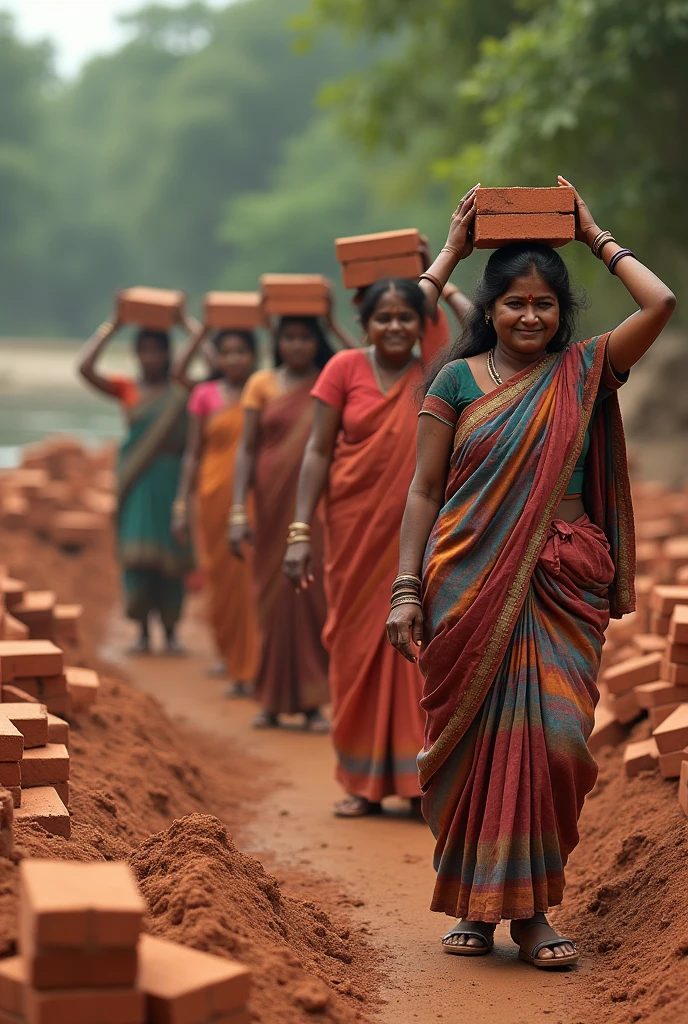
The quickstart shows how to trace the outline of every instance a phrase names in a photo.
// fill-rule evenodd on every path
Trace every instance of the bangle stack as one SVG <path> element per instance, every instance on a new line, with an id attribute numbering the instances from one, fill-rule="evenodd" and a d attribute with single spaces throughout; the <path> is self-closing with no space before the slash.
<path id="1" fill-rule="evenodd" d="M 392 609 L 404 604 L 413 604 L 418 606 L 422 606 L 421 597 L 421 589 L 422 581 L 418 575 L 410 573 L 402 573 L 397 576 L 392 585 L 391 606 Z"/>
<path id="2" fill-rule="evenodd" d="M 249 521 L 244 505 L 233 505 L 230 508 L 228 519 L 229 526 L 241 526 L 248 525 Z"/>
<path id="3" fill-rule="evenodd" d="M 434 285 L 440 295 L 441 295 L 444 287 L 437 277 L 432 274 L 425 272 L 418 278 L 419 281 L 423 280 L 427 280 Z"/>
<path id="4" fill-rule="evenodd" d="M 440 250 L 443 252 L 448 252 L 452 254 L 459 262 L 461 258 L 461 253 L 456 249 L 450 246 L 446 245 Z"/>
<path id="5" fill-rule="evenodd" d="M 616 240 L 610 231 L 600 231 L 591 244 L 591 250 L 594 256 L 599 259 L 602 259 L 602 251 L 605 245 L 611 242 L 616 243 Z"/>
<path id="6" fill-rule="evenodd" d="M 293 522 L 288 526 L 287 544 L 288 546 L 300 543 L 310 543 L 311 539 L 311 528 L 310 524 L 301 522 Z"/>
<path id="7" fill-rule="evenodd" d="M 618 263 L 624 258 L 628 256 L 635 258 L 635 254 L 630 249 L 622 248 L 613 255 L 608 265 L 608 268 L 611 274 L 615 274 L 615 269 Z"/>

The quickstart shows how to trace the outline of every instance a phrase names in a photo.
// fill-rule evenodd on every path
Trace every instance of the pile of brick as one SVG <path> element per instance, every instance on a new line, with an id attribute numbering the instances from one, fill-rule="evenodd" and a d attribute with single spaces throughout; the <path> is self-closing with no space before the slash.
<path id="1" fill-rule="evenodd" d="M 660 484 L 635 484 L 634 495 L 637 523 L 637 612 L 620 620 L 613 620 L 607 634 L 600 685 L 601 697 L 590 745 L 594 752 L 607 743 L 620 743 L 625 737 L 626 727 L 645 716 L 649 719 L 651 734 L 648 739 L 627 744 L 624 754 L 625 771 L 629 777 L 644 771 L 658 770 L 665 779 L 679 779 L 679 801 L 688 816 L 688 494 L 683 491 L 672 491 Z"/>
<path id="2" fill-rule="evenodd" d="M 65 549 L 76 550 L 93 545 L 106 534 L 115 508 L 115 480 L 113 472 L 113 453 L 111 447 L 92 452 L 74 439 L 56 436 L 26 450 L 20 468 L 0 472 L 0 527 L 7 529 L 27 529 Z"/>
<path id="3" fill-rule="evenodd" d="M 0 1024 L 221 1024 L 248 1024 L 250 1017 L 246 1007 L 250 991 L 250 972 L 240 964 L 141 933 L 146 908 L 129 866 L 118 862 L 77 863 L 61 861 L 23 860 L 21 866 L 19 955 L 0 962 Z"/>

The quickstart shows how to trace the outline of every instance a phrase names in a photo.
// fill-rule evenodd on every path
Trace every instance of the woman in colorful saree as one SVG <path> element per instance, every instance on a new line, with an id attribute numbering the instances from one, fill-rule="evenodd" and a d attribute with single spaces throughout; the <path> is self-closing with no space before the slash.
<path id="1" fill-rule="evenodd" d="M 425 298 L 417 284 L 406 279 L 384 280 L 367 289 L 359 310 L 369 347 L 337 354 L 325 368 L 312 392 L 316 399 L 315 420 L 302 465 L 296 508 L 297 524 L 310 524 L 322 495 L 326 493 L 326 585 L 329 615 L 323 636 L 330 655 L 330 675 L 334 712 L 333 735 L 337 758 L 337 778 L 349 796 L 334 807 L 338 816 L 355 817 L 381 812 L 383 797 L 394 794 L 413 800 L 419 814 L 420 792 L 415 761 L 423 737 L 424 717 L 419 705 L 423 680 L 416 665 L 403 662 L 388 645 L 385 633 L 389 590 L 395 574 L 401 518 L 415 463 L 416 406 L 413 399 L 422 381 L 421 364 L 412 352 L 425 329 Z M 289 545 L 284 571 L 301 591 L 308 588 L 313 554 L 307 537 Z M 423 357 L 432 359 L 438 350 L 428 352 L 422 340 Z"/>
<path id="2" fill-rule="evenodd" d="M 247 696 L 250 692 L 257 668 L 259 645 L 252 586 L 252 559 L 238 560 L 232 556 L 227 539 L 227 520 L 233 500 L 235 459 L 244 424 L 244 412 L 240 401 L 244 385 L 255 368 L 255 337 L 250 331 L 224 330 L 215 336 L 213 361 L 219 377 L 194 386 L 185 374 L 189 364 L 203 343 L 205 330 L 197 334 L 175 369 L 176 378 L 193 390 L 188 404 L 189 429 L 178 495 L 174 505 L 173 532 L 180 544 L 188 541 L 192 503 L 195 498 L 196 534 L 208 591 L 209 615 L 216 647 L 222 660 L 221 670 L 231 681 L 226 691 L 227 696 Z"/>
<path id="3" fill-rule="evenodd" d="M 279 725 L 279 715 L 303 713 L 307 729 L 319 733 L 330 729 L 320 709 L 329 699 L 327 655 L 320 640 L 326 609 L 322 577 L 322 529 L 316 520 L 313 530 L 315 581 L 306 593 L 296 595 L 281 571 L 289 524 L 293 514 L 299 469 L 314 414 L 310 391 L 332 352 L 316 318 L 284 317 L 276 330 L 277 369 L 258 371 L 248 380 L 241 399 L 246 418 L 235 462 L 234 504 L 229 514 L 229 537 L 232 551 L 239 560 L 244 558 L 244 544 L 254 542 L 247 509 L 248 494 L 253 489 L 256 515 L 254 561 L 254 573 L 262 650 L 255 686 L 255 696 L 262 709 L 253 722 L 255 728 L 273 728 Z"/>
<path id="4" fill-rule="evenodd" d="M 507 918 L 521 958 L 538 967 L 557 967 L 577 960 L 575 946 L 548 926 L 545 911 L 563 900 L 565 864 L 578 841 L 577 819 L 598 771 L 586 744 L 593 725 L 601 650 L 610 615 L 618 617 L 634 608 L 634 541 L 632 508 L 616 389 L 666 325 L 676 304 L 673 294 L 656 276 L 598 227 L 577 192 L 577 239 L 590 247 L 622 282 L 640 309 L 611 332 L 576 344 L 571 341 L 574 307 L 566 266 L 556 252 L 544 245 L 516 244 L 492 253 L 475 297 L 475 313 L 449 360 L 430 385 L 419 420 L 417 465 L 401 530 L 400 570 L 387 627 L 391 643 L 412 663 L 420 652 L 427 725 L 419 765 L 424 814 L 436 838 L 436 884 L 432 909 L 462 919 L 442 940 L 445 951 L 465 956 L 490 953 L 496 923 Z M 454 214 L 447 244 L 422 284 L 431 303 L 460 259 L 470 255 L 475 204 L 473 189 Z"/>
<path id="5" fill-rule="evenodd" d="M 167 332 L 142 327 L 136 336 L 135 349 L 141 372 L 138 382 L 124 376 L 105 376 L 97 371 L 96 365 L 106 345 L 119 327 L 119 323 L 107 321 L 103 324 L 84 348 L 78 365 L 81 375 L 96 388 L 121 402 L 128 425 L 128 433 L 121 446 L 117 470 L 118 509 L 117 514 L 118 555 L 122 566 L 127 616 L 140 625 L 140 636 L 130 651 L 136 655 L 150 652 L 150 617 L 157 613 L 165 631 L 167 653 L 172 655 L 184 653 L 176 634 L 184 596 L 184 577 L 193 564 L 188 546 L 178 544 L 171 532 L 171 512 L 177 488 L 186 435 L 186 390 L 170 381 L 170 341 Z"/>

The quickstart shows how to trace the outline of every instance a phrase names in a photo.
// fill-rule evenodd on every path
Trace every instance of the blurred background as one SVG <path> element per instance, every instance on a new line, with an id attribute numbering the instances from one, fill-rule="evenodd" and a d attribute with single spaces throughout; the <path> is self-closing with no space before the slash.
<path id="1" fill-rule="evenodd" d="M 111 312 L 114 291 L 123 286 L 143 284 L 185 289 L 196 314 L 205 290 L 254 288 L 262 271 L 338 273 L 332 242 L 339 235 L 406 227 L 420 227 L 439 249 L 456 202 L 470 185 L 549 185 L 562 173 L 579 187 L 598 220 L 667 280 L 680 299 L 676 320 L 624 389 L 626 420 L 640 463 L 653 476 L 680 477 L 685 471 L 688 424 L 688 355 L 683 304 L 687 266 L 688 1 L 677 0 L 287 0 L 140 4 L 127 0 L 0 0 L 0 463 L 12 464 L 17 445 L 63 429 L 94 440 L 119 434 L 118 411 L 77 385 L 72 368 L 77 345 Z M 561 250 L 589 301 L 580 336 L 601 333 L 633 309 L 622 288 L 582 246 Z M 460 266 L 455 281 L 470 293 L 483 257 L 478 254 Z M 127 365 L 125 340 L 109 356 L 110 366 Z M 340 317 L 352 323 L 348 298 L 339 292 Z"/>

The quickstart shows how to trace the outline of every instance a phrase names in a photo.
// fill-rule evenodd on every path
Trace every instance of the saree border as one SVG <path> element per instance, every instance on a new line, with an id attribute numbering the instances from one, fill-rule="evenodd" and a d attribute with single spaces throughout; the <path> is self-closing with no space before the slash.
<path id="1" fill-rule="evenodd" d="M 539 521 L 530 539 L 520 566 L 507 592 L 505 601 L 496 620 L 494 630 L 460 705 L 456 708 L 442 732 L 429 750 L 420 753 L 418 763 L 421 786 L 424 788 L 452 751 L 465 733 L 485 698 L 485 684 L 491 684 L 500 661 L 504 655 L 538 558 L 546 540 L 546 534 L 553 512 L 560 502 L 582 449 L 597 393 L 608 335 L 592 338 L 588 343 L 597 344 L 593 365 L 585 381 L 578 429 L 556 485 L 546 503 Z M 509 390 L 509 398 L 526 389 L 522 385 L 531 375 L 527 375 Z M 557 356 L 549 356 L 538 364 L 538 374 Z M 472 428 L 482 409 L 468 417 Z M 490 403 L 490 411 L 498 409 L 500 402 Z"/>
<path id="2" fill-rule="evenodd" d="M 133 450 L 123 456 L 117 475 L 117 496 L 119 504 L 123 502 L 136 482 L 157 455 L 157 450 L 172 430 L 188 403 L 188 393 L 181 385 L 171 384 L 166 404 L 152 424 L 135 445 Z"/>
<path id="3" fill-rule="evenodd" d="M 623 423 L 617 398 L 610 416 L 610 424 L 612 439 L 611 452 L 615 473 L 619 539 L 617 555 L 617 570 L 614 586 L 615 591 L 612 610 L 613 616 L 619 618 L 636 609 L 634 580 L 636 571 L 635 546 L 635 530 L 632 497 L 629 481 L 625 437 Z"/>

